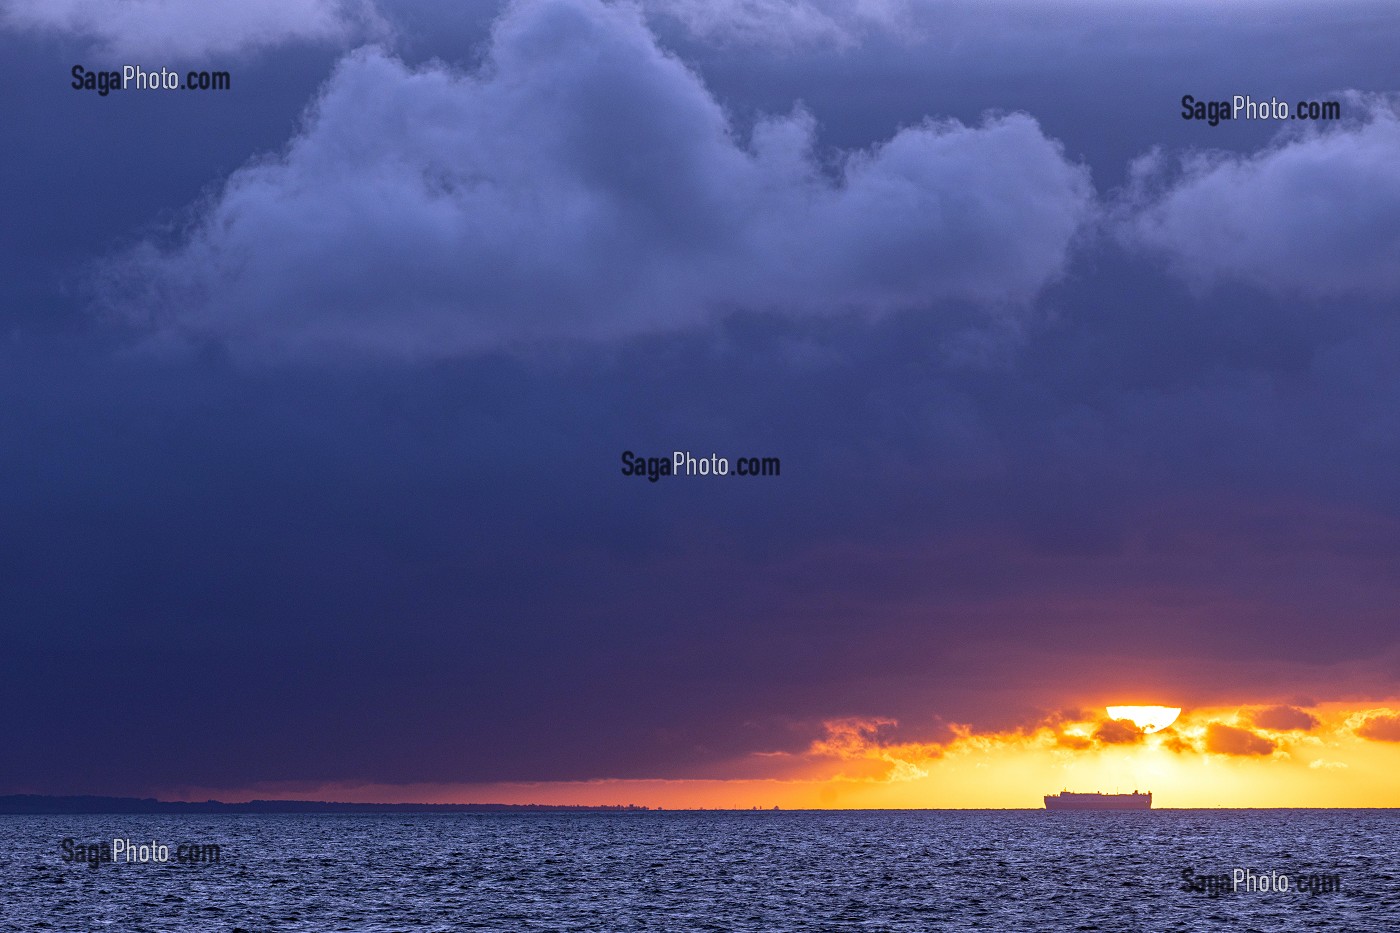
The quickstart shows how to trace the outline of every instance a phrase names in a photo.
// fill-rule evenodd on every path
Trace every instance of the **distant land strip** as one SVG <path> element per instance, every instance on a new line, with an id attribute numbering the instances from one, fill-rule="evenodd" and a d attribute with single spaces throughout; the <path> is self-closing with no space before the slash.
<path id="1" fill-rule="evenodd" d="M 257 814 L 350 813 L 531 812 L 645 811 L 651 808 L 637 805 L 568 805 L 469 803 L 356 803 L 298 800 L 256 800 L 234 803 L 212 800 L 200 802 L 164 801 L 148 798 L 92 796 L 0 795 L 0 815 L 135 814 L 178 814 L 253 813 Z"/>

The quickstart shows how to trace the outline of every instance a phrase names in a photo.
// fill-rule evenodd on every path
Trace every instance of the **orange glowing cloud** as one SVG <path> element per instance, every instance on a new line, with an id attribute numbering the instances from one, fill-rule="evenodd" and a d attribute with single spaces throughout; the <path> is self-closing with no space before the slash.
<path id="1" fill-rule="evenodd" d="M 1358 716 L 1352 724 L 1356 735 L 1375 741 L 1392 742 L 1400 742 L 1400 712 L 1388 709 L 1367 710 Z"/>
<path id="2" fill-rule="evenodd" d="M 1205 744 L 1206 751 L 1218 754 L 1243 756 L 1250 755 L 1271 755 L 1277 749 L 1275 742 L 1264 736 L 1245 728 L 1218 722 L 1212 722 L 1207 726 Z"/>
<path id="3" fill-rule="evenodd" d="M 1319 719 L 1307 711 L 1291 705 L 1277 705 L 1253 711 L 1250 716 L 1253 725 L 1260 728 L 1278 731 L 1311 731 L 1319 725 Z"/>
<path id="4" fill-rule="evenodd" d="M 1100 722 L 1093 733 L 1093 738 L 1105 744 L 1132 744 L 1141 742 L 1147 733 L 1135 723 L 1126 720 L 1116 719 L 1108 719 Z"/>
<path id="5" fill-rule="evenodd" d="M 240 797 L 224 789 L 184 789 L 172 795 L 180 799 L 247 799 L 251 796 L 377 801 L 632 804 L 673 808 L 831 808 L 1039 808 L 1042 794 L 1060 790 L 1152 790 L 1156 807 L 1400 806 L 1400 786 L 1390 777 L 1400 769 L 1400 709 L 1392 702 L 1364 704 L 1323 703 L 1308 707 L 1267 705 L 1186 710 L 1171 726 L 1152 733 L 1094 711 L 1071 709 L 1050 712 L 1018 728 L 982 732 L 969 725 L 930 721 L 925 731 L 885 716 L 833 718 L 814 726 L 815 735 L 798 751 L 760 752 L 730 762 L 720 777 L 449 785 L 328 785 L 318 788 L 257 788 Z"/>
<path id="6" fill-rule="evenodd" d="M 1132 722 L 1082 710 L 1058 710 L 1018 729 L 982 732 L 969 725 L 953 725 L 945 742 L 911 742 L 895 739 L 899 724 L 890 718 L 838 719 L 822 724 L 823 734 L 802 754 L 789 757 L 790 779 L 871 785 L 864 789 L 847 788 L 841 796 L 904 802 L 906 806 L 1033 806 L 1039 792 L 1071 784 L 1082 789 L 1159 788 L 1159 806 L 1205 806 L 1393 805 L 1400 802 L 1400 793 L 1382 778 L 1386 768 L 1400 767 L 1400 750 L 1384 755 L 1389 763 L 1379 764 L 1376 743 L 1400 743 L 1400 714 L 1388 707 L 1359 710 L 1334 703 L 1309 709 L 1290 704 L 1192 710 L 1153 733 Z M 929 793 L 922 801 L 910 798 L 916 786 Z"/>

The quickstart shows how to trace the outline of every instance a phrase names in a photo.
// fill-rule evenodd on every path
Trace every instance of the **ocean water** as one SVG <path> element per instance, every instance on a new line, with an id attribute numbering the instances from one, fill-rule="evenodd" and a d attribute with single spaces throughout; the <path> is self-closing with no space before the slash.
<path id="1" fill-rule="evenodd" d="M 398 815 L 0 816 L 0 931 L 601 931 L 1074 931 L 1323 930 L 1400 931 L 1400 813 L 1393 811 L 1223 811 L 1112 813 L 986 811 L 497 813 Z M 63 839 L 86 845 L 118 839 L 166 845 L 170 861 L 80 863 L 64 861 Z M 1236 867 L 1269 879 L 1267 890 L 1186 890 L 1183 872 L 1232 879 Z M 218 845 L 217 861 L 178 862 L 180 844 L 207 858 Z M 1276 890 L 1280 874 L 1290 878 L 1288 891 Z"/>

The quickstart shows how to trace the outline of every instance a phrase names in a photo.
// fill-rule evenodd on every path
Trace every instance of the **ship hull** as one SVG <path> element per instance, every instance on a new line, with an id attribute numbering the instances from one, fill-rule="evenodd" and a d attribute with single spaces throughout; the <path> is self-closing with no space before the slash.
<path id="1" fill-rule="evenodd" d="M 1095 801 L 1095 803 L 1079 803 L 1075 800 L 1068 803 L 1063 803 L 1053 797 L 1046 797 L 1046 810 L 1151 810 L 1152 806 L 1151 800 L 1133 800 Z"/>
<path id="2" fill-rule="evenodd" d="M 1044 800 L 1045 809 L 1064 811 L 1102 811 L 1151 810 L 1151 794 L 1102 795 L 1094 794 L 1068 795 L 1045 795 Z"/>

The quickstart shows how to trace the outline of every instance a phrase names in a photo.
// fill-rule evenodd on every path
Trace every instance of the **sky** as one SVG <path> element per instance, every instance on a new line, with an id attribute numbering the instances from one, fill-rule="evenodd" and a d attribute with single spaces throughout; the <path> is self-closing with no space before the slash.
<path id="1" fill-rule="evenodd" d="M 0 793 L 725 806 L 1024 807 L 1057 790 L 1153 789 L 1158 806 L 1400 806 L 1400 520 L 1400 15 L 1387 3 L 828 0 L 246 3 L 215 11 L 161 0 L 0 0 L 0 99 L 10 129 L 0 162 L 0 703 Z M 1234 97 L 1339 102 L 1336 120 L 1183 120 L 1182 97 L 1229 102 Z M 73 72 L 120 69 L 229 72 L 226 91 L 75 90 Z M 780 476 L 630 476 L 627 461 L 676 453 L 781 462 Z M 1178 722 L 1151 735 L 1107 716 L 1107 705 L 1180 706 Z"/>

